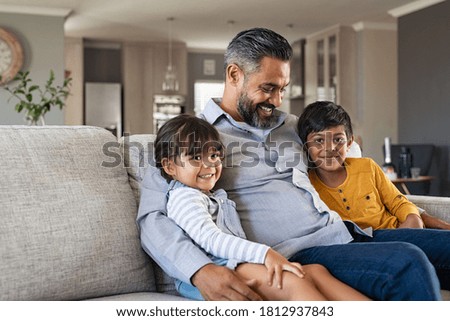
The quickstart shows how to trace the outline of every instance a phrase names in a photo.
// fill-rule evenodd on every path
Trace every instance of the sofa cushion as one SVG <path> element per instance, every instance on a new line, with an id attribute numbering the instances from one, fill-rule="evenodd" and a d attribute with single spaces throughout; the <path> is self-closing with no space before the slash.
<path id="1" fill-rule="evenodd" d="M 154 158 L 153 154 L 154 142 L 156 135 L 150 134 L 137 135 L 125 136 L 120 139 L 121 147 L 124 157 L 124 163 L 129 175 L 130 185 L 131 186 L 136 199 L 137 204 L 139 204 L 140 194 L 140 185 L 149 166 L 155 166 Z M 174 279 L 169 276 L 156 264 L 154 264 L 154 268 L 156 280 L 156 287 L 158 292 L 167 293 L 177 295 L 178 293 L 175 288 Z"/>
<path id="2" fill-rule="evenodd" d="M 153 150 L 153 143 L 157 135 L 149 134 L 143 134 L 139 135 L 126 135 L 120 138 L 121 150 L 124 157 L 124 164 L 128 172 L 130 184 L 138 206 L 139 203 L 140 195 L 140 184 L 143 179 L 146 170 L 149 165 L 154 165 Z"/>
<path id="3" fill-rule="evenodd" d="M 91 127 L 75 127 L 53 126 L 44 127 L 0 126 L 0 149 L 2 153 L 0 160 L 0 222 L 0 300 L 70 300 L 91 298 L 125 293 L 155 290 L 153 270 L 149 259 L 141 249 L 136 219 L 137 207 L 120 155 L 119 145 L 112 134 L 103 129 Z"/>

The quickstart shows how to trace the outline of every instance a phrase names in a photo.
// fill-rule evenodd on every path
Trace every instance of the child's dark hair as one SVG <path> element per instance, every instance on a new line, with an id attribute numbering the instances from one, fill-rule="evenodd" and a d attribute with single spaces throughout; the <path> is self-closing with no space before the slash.
<path id="1" fill-rule="evenodd" d="M 307 137 L 309 134 L 319 132 L 331 127 L 342 125 L 344 126 L 347 138 L 353 137 L 353 133 L 350 116 L 348 114 L 341 106 L 329 101 L 316 101 L 316 102 L 309 104 L 304 110 L 300 116 L 297 125 L 299 136 L 303 143 L 306 144 Z"/>
<path id="2" fill-rule="evenodd" d="M 172 180 L 162 168 L 162 160 L 166 158 L 177 158 L 183 153 L 192 156 L 200 154 L 212 148 L 223 154 L 223 144 L 221 143 L 220 136 L 216 128 L 205 120 L 188 114 L 181 114 L 167 121 L 158 131 L 154 146 L 155 150 L 155 162 L 157 167 L 161 169 L 161 174 L 168 180 Z"/>

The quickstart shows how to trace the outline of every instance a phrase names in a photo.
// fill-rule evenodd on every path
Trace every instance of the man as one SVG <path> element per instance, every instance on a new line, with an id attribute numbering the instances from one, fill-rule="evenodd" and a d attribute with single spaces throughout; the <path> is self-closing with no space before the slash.
<path id="1" fill-rule="evenodd" d="M 299 139 L 296 130 L 297 117 L 275 110 L 281 103 L 285 89 L 289 82 L 291 47 L 283 37 L 267 29 L 257 28 L 239 33 L 230 43 L 225 54 L 225 87 L 223 98 L 209 101 L 202 116 L 219 130 L 227 152 L 222 178 L 218 183 L 218 188 L 224 188 L 237 207 L 247 239 L 266 244 L 292 260 L 302 264 L 319 263 L 327 267 L 333 275 L 370 297 L 379 300 L 440 300 L 439 282 L 434 269 L 427 256 L 440 267 L 439 271 L 443 287 L 449 288 L 450 242 L 440 240 L 436 237 L 426 242 L 427 255 L 417 246 L 402 242 L 387 242 L 397 239 L 393 234 L 376 240 L 364 235 L 352 223 L 345 223 L 323 203 L 309 181 Z M 251 290 L 252 280 L 241 280 L 230 269 L 214 265 L 184 234 L 178 227 L 165 216 L 167 185 L 155 168 L 150 168 L 143 180 L 138 220 L 141 230 L 141 242 L 144 249 L 170 275 L 196 286 L 204 298 L 210 300 L 257 300 L 261 298 Z M 406 231 L 405 235 L 398 236 L 399 240 L 410 241 L 412 234 Z"/>

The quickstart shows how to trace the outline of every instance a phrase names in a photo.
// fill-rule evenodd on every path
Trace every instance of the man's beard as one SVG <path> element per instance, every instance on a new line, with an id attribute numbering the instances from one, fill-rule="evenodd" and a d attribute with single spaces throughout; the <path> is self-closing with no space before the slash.
<path id="1" fill-rule="evenodd" d="M 275 106 L 271 104 L 265 103 L 258 104 L 254 105 L 252 101 L 248 97 L 244 92 L 238 99 L 237 106 L 238 112 L 244 121 L 244 122 L 253 127 L 260 128 L 269 128 L 275 125 L 278 117 L 273 114 L 269 117 L 261 118 L 257 110 L 261 107 L 265 107 L 275 109 Z"/>

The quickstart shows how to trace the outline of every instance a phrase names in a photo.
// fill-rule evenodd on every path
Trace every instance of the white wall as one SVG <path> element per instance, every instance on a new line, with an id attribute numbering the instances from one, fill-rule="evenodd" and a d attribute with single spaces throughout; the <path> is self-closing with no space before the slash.
<path id="1" fill-rule="evenodd" d="M 64 122 L 67 125 L 83 125 L 84 119 L 83 108 L 84 104 L 83 100 L 84 94 L 84 81 L 83 66 L 84 68 L 83 41 L 81 38 L 65 38 L 65 64 L 68 72 L 70 72 L 69 78 L 72 78 L 71 87 L 71 94 L 67 97 L 66 102 Z"/>
<path id="2" fill-rule="evenodd" d="M 123 53 L 122 64 L 123 70 L 124 102 L 124 129 L 126 133 L 136 134 L 149 133 L 153 132 L 153 96 L 156 94 L 164 94 L 162 90 L 162 84 L 168 61 L 167 52 L 167 44 L 153 42 L 143 43 L 124 42 L 122 47 Z M 173 43 L 173 62 L 177 75 L 179 81 L 180 89 L 176 94 L 187 96 L 187 67 L 188 63 L 187 56 L 187 49 L 185 43 Z"/>
<path id="3" fill-rule="evenodd" d="M 384 137 L 390 136 L 393 142 L 397 142 L 398 136 L 398 101 L 397 78 L 397 33 L 394 27 L 390 30 L 381 30 L 374 27 L 370 27 L 357 31 L 357 114 L 354 131 L 362 137 L 363 145 L 363 155 L 373 158 L 380 166 L 383 162 L 382 146 L 384 141 Z"/>
<path id="4" fill-rule="evenodd" d="M 62 84 L 64 77 L 64 17 L 23 14 L 0 13 L 0 27 L 10 30 L 17 36 L 23 47 L 24 51 L 24 64 L 22 68 L 23 71 L 30 71 L 30 76 L 34 82 L 40 85 L 44 85 L 49 76 L 50 70 L 54 71 L 56 80 L 56 84 Z M 24 117 L 24 113 L 18 114 L 14 108 L 17 100 L 12 99 L 8 102 L 10 95 L 0 87 L 0 124 L 25 124 Z M 47 124 L 64 124 L 64 111 L 55 108 L 48 113 L 45 118 Z M 14 82 L 7 85 L 13 86 Z"/>

